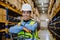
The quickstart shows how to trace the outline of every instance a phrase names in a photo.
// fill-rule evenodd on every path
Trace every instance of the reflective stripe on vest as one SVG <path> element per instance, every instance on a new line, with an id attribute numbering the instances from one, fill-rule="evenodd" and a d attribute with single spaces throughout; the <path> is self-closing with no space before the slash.
<path id="1" fill-rule="evenodd" d="M 18 33 L 18 36 L 30 37 L 31 39 L 33 36 L 31 33 L 28 33 L 26 32 L 24 33 L 24 31 L 22 31 Z M 28 24 L 33 25 L 35 22 L 33 20 Z M 37 37 L 36 32 L 34 33 L 34 38 L 36 38 Z M 24 35 L 25 34 L 25 35 Z"/>

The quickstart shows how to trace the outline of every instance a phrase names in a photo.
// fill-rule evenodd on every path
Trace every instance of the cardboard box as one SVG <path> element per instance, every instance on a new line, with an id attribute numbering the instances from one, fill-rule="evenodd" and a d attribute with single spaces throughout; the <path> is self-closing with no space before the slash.
<path id="1" fill-rule="evenodd" d="M 5 21 L 6 19 L 6 10 L 2 8 L 0 8 L 0 21 Z"/>
<path id="2" fill-rule="evenodd" d="M 2 20 L 2 16 L 0 14 L 0 22 Z"/>
<path id="3" fill-rule="evenodd" d="M 17 9 L 21 9 L 21 6 L 22 0 L 7 0 L 10 4 L 14 5 Z"/>
<path id="4" fill-rule="evenodd" d="M 2 12 L 3 12 L 1 7 L 0 10 L 0 22 L 2 19 L 2 14 L 3 16 Z"/>
<path id="5" fill-rule="evenodd" d="M 17 0 L 8 0 L 9 3 L 17 7 Z"/>
<path id="6" fill-rule="evenodd" d="M 2 8 L 0 8 L 0 15 L 6 15 L 6 10 Z"/>
<path id="7" fill-rule="evenodd" d="M 6 16 L 3 15 L 2 20 L 5 21 L 6 21 Z"/>
<path id="8" fill-rule="evenodd" d="M 3 11 L 2 14 L 6 16 L 6 10 L 4 9 L 1 10 Z"/>
<path id="9" fill-rule="evenodd" d="M 1 8 L 0 9 L 0 15 L 2 15 L 2 11 L 3 12 Z"/>

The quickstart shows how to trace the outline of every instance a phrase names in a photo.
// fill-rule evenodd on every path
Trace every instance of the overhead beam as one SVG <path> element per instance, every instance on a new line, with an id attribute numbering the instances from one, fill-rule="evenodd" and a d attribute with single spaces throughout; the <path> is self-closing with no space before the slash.
<path id="1" fill-rule="evenodd" d="M 16 9 L 14 9 L 8 4 L 6 4 L 0 1 L 0 5 L 4 6 L 4 7 L 9 9 L 21 15 L 21 12 Z"/>

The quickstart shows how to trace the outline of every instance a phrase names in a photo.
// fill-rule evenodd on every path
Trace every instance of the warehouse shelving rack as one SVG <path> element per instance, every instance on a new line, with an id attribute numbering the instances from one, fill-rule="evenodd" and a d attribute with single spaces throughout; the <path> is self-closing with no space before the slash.
<path id="1" fill-rule="evenodd" d="M 59 5 L 56 7 L 56 3 L 54 4 L 54 7 L 55 9 L 52 9 L 53 12 L 51 12 L 51 14 L 50 14 L 50 21 L 52 21 L 52 22 L 51 22 L 52 24 L 49 26 L 49 29 L 50 31 L 56 39 L 59 40 L 60 39 L 60 31 L 59 30 L 60 30 L 60 2 Z M 59 17 L 59 21 L 58 20 L 57 17 Z M 53 21 L 54 19 L 55 21 Z M 56 20 L 55 19 L 56 19 Z M 56 21 L 57 20 L 57 21 Z M 58 25 L 57 25 L 58 24 Z"/>
<path id="2" fill-rule="evenodd" d="M 6 18 L 9 18 L 8 17 L 8 9 L 9 11 L 12 10 L 10 11 L 15 12 L 15 14 L 21 15 L 21 11 L 18 10 L 13 8 L 13 7 L 9 5 L 11 4 L 6 4 L 0 1 L 0 6 L 3 6 L 6 10 Z M 6 23 L 6 21 L 0 21 L 0 22 L 5 23 Z M 7 22 L 9 23 L 16 23 L 14 22 Z M 7 20 L 9 19 L 5 19 Z"/>
<path id="3" fill-rule="evenodd" d="M 55 3 L 59 1 L 54 0 L 50 0 L 50 2 L 48 10 L 48 15 L 50 19 L 51 20 L 57 13 L 60 9 L 60 3 Z M 56 9 L 53 9 L 54 8 Z"/>
<path id="4" fill-rule="evenodd" d="M 6 9 L 6 7 L 11 10 L 21 15 L 21 11 L 17 11 L 19 10 L 15 8 L 15 9 L 11 6 L 8 4 L 6 4 L 0 1 L 0 5 L 4 6 Z"/>
<path id="5" fill-rule="evenodd" d="M 52 12 L 54 13 L 51 13 L 50 18 L 52 19 L 57 13 L 60 9 L 60 5 L 56 6 L 58 7 Z"/>
<path id="6" fill-rule="evenodd" d="M 15 8 L 9 5 L 12 5 L 10 4 L 7 3 L 7 4 L 1 1 L 0 2 L 0 7 L 1 5 L 3 9 L 3 6 L 6 11 L 6 21 L 0 21 L 0 23 L 5 23 L 5 29 L 1 29 L 0 32 L 5 32 L 6 34 L 6 40 L 9 40 L 7 39 L 8 37 L 8 29 L 9 31 L 8 26 L 9 23 L 12 24 L 16 24 L 18 22 L 11 22 L 7 21 L 9 20 L 8 17 L 9 13 L 7 12 L 9 11 L 14 13 L 10 13 L 12 14 L 15 13 L 13 14 L 17 14 L 18 17 L 18 15 L 21 16 L 21 11 L 20 11 Z M 17 15 L 12 15 L 12 16 L 16 16 Z"/>

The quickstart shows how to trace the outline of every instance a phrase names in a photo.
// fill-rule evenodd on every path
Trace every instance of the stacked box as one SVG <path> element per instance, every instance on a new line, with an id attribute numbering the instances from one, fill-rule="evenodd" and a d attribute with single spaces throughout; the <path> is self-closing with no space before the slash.
<path id="1" fill-rule="evenodd" d="M 17 0 L 8 0 L 9 3 L 15 6 L 17 6 Z"/>
<path id="2" fill-rule="evenodd" d="M 5 21 L 6 21 L 6 11 L 7 10 L 3 9 L 3 13 L 2 17 L 3 15 L 2 20 Z"/>
<path id="3" fill-rule="evenodd" d="M 6 0 L 11 4 L 13 5 L 18 9 L 22 8 L 21 7 L 21 0 Z"/>
<path id="4" fill-rule="evenodd" d="M 14 2 L 14 0 L 6 0 L 11 4 L 15 3 Z"/>
<path id="5" fill-rule="evenodd" d="M 0 21 L 6 21 L 6 10 L 2 8 L 0 8 Z"/>
<path id="6" fill-rule="evenodd" d="M 2 12 L 3 12 L 1 8 L 0 9 L 0 21 L 2 21 L 2 14 L 3 16 Z"/>

